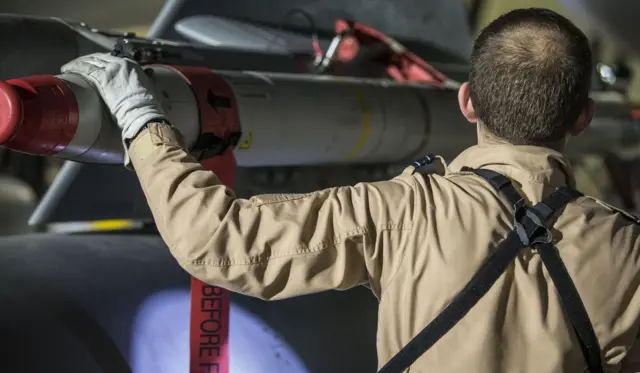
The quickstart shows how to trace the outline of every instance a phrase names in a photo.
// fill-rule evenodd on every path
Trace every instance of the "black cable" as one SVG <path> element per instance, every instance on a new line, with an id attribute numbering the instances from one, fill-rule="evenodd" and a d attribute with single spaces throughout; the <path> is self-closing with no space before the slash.
<path id="1" fill-rule="evenodd" d="M 294 8 L 287 11 L 283 17 L 277 29 L 278 32 L 283 31 L 286 24 L 289 19 L 296 15 L 299 15 L 305 18 L 308 22 L 311 29 L 312 46 L 315 54 L 322 53 L 319 46 L 319 42 L 318 31 L 315 20 L 311 14 L 305 10 L 300 8 Z M 268 52 L 272 45 L 276 40 L 278 36 L 277 33 L 267 46 L 267 50 Z"/>

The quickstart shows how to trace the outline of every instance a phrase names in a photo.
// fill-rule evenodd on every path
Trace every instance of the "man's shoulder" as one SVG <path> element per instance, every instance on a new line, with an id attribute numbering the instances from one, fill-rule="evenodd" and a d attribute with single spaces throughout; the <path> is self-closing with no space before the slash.
<path id="1" fill-rule="evenodd" d="M 570 203 L 577 208 L 583 210 L 583 213 L 605 217 L 613 218 L 620 218 L 633 223 L 640 227 L 640 217 L 595 197 L 587 195 L 585 195 Z M 469 170 L 464 170 L 456 172 L 451 172 L 444 175 L 430 174 L 432 175 L 425 175 L 431 183 L 450 184 L 454 184 L 460 187 L 466 188 L 478 185 L 482 186 L 484 182 L 474 173 Z M 571 209 L 574 213 L 578 211 Z"/>
<path id="2" fill-rule="evenodd" d="M 586 213 L 610 216 L 612 218 L 619 217 L 636 224 L 640 226 L 640 217 L 595 197 L 586 195 L 575 201 L 576 205 L 585 210 Z"/>

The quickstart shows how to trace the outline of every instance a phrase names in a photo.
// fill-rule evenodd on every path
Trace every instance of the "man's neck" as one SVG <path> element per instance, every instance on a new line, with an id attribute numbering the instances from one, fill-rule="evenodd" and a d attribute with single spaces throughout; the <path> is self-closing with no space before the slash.
<path id="1" fill-rule="evenodd" d="M 478 129 L 477 133 L 478 137 L 478 145 L 481 146 L 507 145 L 513 145 L 510 143 L 502 139 L 479 128 Z M 562 139 L 564 140 L 553 143 L 538 146 L 548 148 L 558 152 L 563 153 L 565 148 L 566 140 Z"/>

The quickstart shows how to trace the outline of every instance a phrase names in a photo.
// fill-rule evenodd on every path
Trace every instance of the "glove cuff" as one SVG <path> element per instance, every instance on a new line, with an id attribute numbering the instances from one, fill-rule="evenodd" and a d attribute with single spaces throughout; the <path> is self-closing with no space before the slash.
<path id="1" fill-rule="evenodd" d="M 142 130 L 146 126 L 151 122 L 169 123 L 165 116 L 161 111 L 151 110 L 147 112 L 138 116 L 123 130 L 122 135 L 123 140 L 130 141 L 134 139 Z"/>
<path id="2" fill-rule="evenodd" d="M 170 124 L 163 113 L 153 110 L 139 116 L 122 131 L 122 140 L 124 151 L 124 167 L 132 171 L 133 169 L 128 152 L 129 147 L 131 143 L 140 132 L 147 127 L 149 123 L 153 122 Z"/>
<path id="3" fill-rule="evenodd" d="M 140 133 L 149 128 L 149 124 L 152 123 L 156 123 L 164 125 L 171 127 L 174 127 L 167 120 L 161 117 L 157 118 L 155 118 L 149 121 L 142 126 L 134 135 L 129 138 L 127 138 L 123 136 L 123 143 L 125 144 L 125 148 L 128 149 L 131 144 L 137 137 Z"/>

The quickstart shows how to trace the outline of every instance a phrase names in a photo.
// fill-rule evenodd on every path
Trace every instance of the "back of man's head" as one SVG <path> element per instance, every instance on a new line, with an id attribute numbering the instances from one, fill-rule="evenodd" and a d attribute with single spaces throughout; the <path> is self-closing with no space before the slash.
<path id="1" fill-rule="evenodd" d="M 477 119 L 491 134 L 514 145 L 546 145 L 560 141 L 572 127 L 587 104 L 592 71 L 592 59 L 588 38 L 567 19 L 550 10 L 532 8 L 517 10 L 504 14 L 485 28 L 477 38 L 472 53 L 469 83 L 470 96 Z"/>

